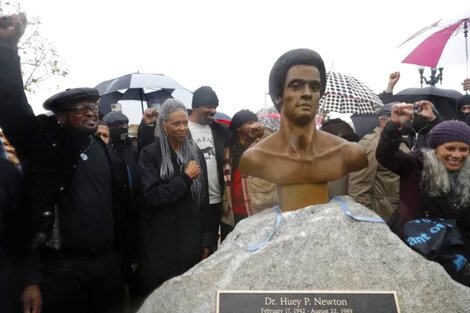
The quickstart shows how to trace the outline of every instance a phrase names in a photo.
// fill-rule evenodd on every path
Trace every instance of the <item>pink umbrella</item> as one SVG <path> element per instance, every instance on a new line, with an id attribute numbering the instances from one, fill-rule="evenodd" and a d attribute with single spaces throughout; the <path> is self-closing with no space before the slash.
<path id="1" fill-rule="evenodd" d="M 447 65 L 461 64 L 465 63 L 467 66 L 467 77 L 468 75 L 468 29 L 470 26 L 470 12 L 468 12 L 456 17 L 448 19 L 442 19 L 424 28 L 406 40 L 402 45 L 410 41 L 429 30 L 436 28 L 441 28 L 422 41 L 401 63 L 413 64 L 435 68 Z"/>

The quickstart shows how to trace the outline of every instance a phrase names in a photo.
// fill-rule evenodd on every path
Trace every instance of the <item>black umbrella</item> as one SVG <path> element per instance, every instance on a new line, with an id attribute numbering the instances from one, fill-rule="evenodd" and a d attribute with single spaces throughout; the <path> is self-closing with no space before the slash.
<path id="1" fill-rule="evenodd" d="M 402 102 L 406 102 L 410 103 L 422 100 L 427 100 L 433 103 L 437 110 L 442 116 L 444 120 L 448 120 L 456 118 L 456 102 L 462 95 L 461 93 L 455 90 L 449 89 L 443 89 L 433 86 L 422 88 L 410 88 L 403 90 L 392 96 L 392 101 Z"/>
<path id="2" fill-rule="evenodd" d="M 94 87 L 97 88 L 101 95 L 108 94 L 112 92 L 126 89 L 143 88 L 151 89 L 155 90 L 166 89 L 185 89 L 184 87 L 171 78 L 162 74 L 149 74 L 133 73 L 109 80 L 103 82 Z"/>
<path id="3" fill-rule="evenodd" d="M 129 89 L 124 93 L 117 91 L 101 96 L 100 101 L 100 113 L 104 114 L 104 115 L 113 110 L 112 109 L 111 105 L 116 103 L 122 100 L 136 100 L 140 101 L 140 105 L 142 106 L 142 110 L 145 110 L 145 106 L 143 102 L 147 102 L 147 107 L 157 107 L 163 103 L 166 99 L 173 98 L 171 94 L 173 90 L 167 90 L 169 89 L 155 91 L 147 93 L 144 92 L 143 89 Z"/>
<path id="4" fill-rule="evenodd" d="M 96 86 L 101 96 L 100 105 L 100 113 L 105 114 L 111 111 L 111 104 L 116 103 L 121 100 L 136 100 L 140 102 L 142 114 L 145 109 L 144 101 L 148 107 L 155 107 L 162 103 L 169 98 L 177 98 L 188 106 L 188 99 L 191 99 L 192 93 L 170 77 L 160 74 L 145 74 L 135 73 L 102 82 Z"/>
<path id="5" fill-rule="evenodd" d="M 360 139 L 372 131 L 375 127 L 379 126 L 379 116 L 376 114 L 353 114 L 352 116 L 351 114 L 351 119 L 354 125 L 355 131 L 359 138 Z"/>

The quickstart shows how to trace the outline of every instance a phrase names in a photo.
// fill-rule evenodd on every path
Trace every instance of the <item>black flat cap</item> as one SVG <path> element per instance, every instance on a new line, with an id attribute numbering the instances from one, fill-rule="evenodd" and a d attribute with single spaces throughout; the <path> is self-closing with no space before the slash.
<path id="1" fill-rule="evenodd" d="M 129 120 L 127 116 L 122 113 L 118 111 L 114 111 L 107 113 L 102 119 L 104 123 L 108 126 L 111 126 L 117 124 L 124 124 L 122 123 L 128 124 L 129 122 Z"/>
<path id="2" fill-rule="evenodd" d="M 401 103 L 399 102 L 389 102 L 391 103 L 384 104 L 378 113 L 378 116 L 381 117 L 390 117 L 393 105 Z"/>
<path id="3" fill-rule="evenodd" d="M 75 104 L 84 101 L 96 102 L 100 97 L 98 90 L 94 88 L 74 88 L 72 89 L 68 89 L 55 95 L 54 95 L 46 100 L 43 105 L 44 108 L 53 112 L 59 112 L 64 110 L 68 104 Z"/>

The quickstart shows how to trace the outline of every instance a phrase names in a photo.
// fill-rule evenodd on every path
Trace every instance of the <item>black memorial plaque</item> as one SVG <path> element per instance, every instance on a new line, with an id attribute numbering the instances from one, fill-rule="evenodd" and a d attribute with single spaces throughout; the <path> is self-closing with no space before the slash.
<path id="1" fill-rule="evenodd" d="M 400 313 L 396 293 L 392 291 L 287 291 L 219 291 L 217 297 L 217 313 Z"/>

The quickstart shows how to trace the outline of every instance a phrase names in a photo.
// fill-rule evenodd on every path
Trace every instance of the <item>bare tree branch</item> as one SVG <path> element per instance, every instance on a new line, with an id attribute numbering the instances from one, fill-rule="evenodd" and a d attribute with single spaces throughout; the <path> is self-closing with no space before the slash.
<path id="1" fill-rule="evenodd" d="M 62 62 L 59 61 L 59 55 L 52 44 L 46 39 L 41 36 L 40 28 L 41 22 L 40 18 L 35 16 L 28 16 L 28 24 L 26 31 L 21 40 L 18 47 L 18 52 L 21 58 L 21 65 L 24 84 L 24 88 L 27 92 L 34 93 L 39 86 L 41 82 L 54 76 L 62 76 L 64 77 L 68 75 L 67 69 L 63 67 Z M 12 12 L 23 12 L 18 0 L 0 0 L 0 15 L 4 15 L 7 11 Z"/>

